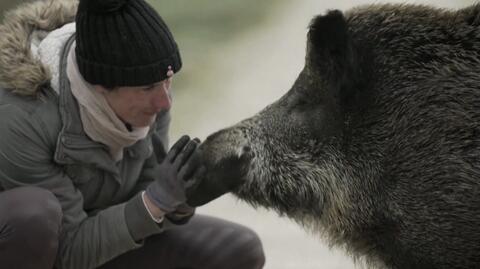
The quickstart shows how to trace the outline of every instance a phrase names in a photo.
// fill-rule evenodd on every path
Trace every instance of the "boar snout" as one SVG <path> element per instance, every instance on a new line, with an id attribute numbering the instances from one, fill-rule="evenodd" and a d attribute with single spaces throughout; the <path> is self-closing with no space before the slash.
<path id="1" fill-rule="evenodd" d="M 206 168 L 206 172 L 203 176 L 193 194 L 189 194 L 188 204 L 192 206 L 199 206 L 205 204 L 214 199 L 226 193 L 238 190 L 246 180 L 248 172 L 254 156 L 253 152 L 249 146 L 234 139 L 229 131 L 223 130 L 207 138 L 205 142 L 201 144 L 198 151 L 198 155 Z"/>
<path id="2" fill-rule="evenodd" d="M 204 143 L 201 144 L 200 149 L 203 158 L 206 164 L 207 168 L 214 169 L 214 170 L 218 167 L 222 167 L 226 165 L 232 166 L 233 169 L 241 168 L 251 161 L 254 157 L 254 154 L 241 128 L 232 127 L 230 128 L 221 130 L 207 137 Z"/>

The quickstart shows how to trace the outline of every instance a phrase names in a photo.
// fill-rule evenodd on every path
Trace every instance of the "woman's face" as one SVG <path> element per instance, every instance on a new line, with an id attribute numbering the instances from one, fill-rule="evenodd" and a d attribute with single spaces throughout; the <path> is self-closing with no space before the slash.
<path id="1" fill-rule="evenodd" d="M 151 85 L 135 87 L 119 87 L 112 90 L 108 90 L 100 86 L 95 86 L 97 90 L 103 93 L 110 106 L 119 118 L 124 122 L 129 124 L 134 127 L 143 127 L 150 126 L 155 120 L 157 115 L 160 114 L 166 113 L 171 107 L 172 102 L 170 89 L 172 81 L 172 77 Z"/>

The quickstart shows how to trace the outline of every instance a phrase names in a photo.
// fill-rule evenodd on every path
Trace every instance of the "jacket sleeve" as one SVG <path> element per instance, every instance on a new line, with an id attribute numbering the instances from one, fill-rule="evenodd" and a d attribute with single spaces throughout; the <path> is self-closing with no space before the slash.
<path id="1" fill-rule="evenodd" d="M 47 132 L 48 128 L 39 117 L 37 113 L 31 113 L 11 105 L 0 105 L 0 184 L 4 190 L 28 185 L 32 185 L 50 190 L 56 196 L 60 203 L 63 211 L 62 225 L 56 267 L 60 269 L 93 269 L 123 253 L 141 246 L 136 240 L 161 232 L 169 223 L 165 221 L 163 227 L 156 224 L 147 213 L 140 196 L 136 195 L 129 201 L 109 207 L 99 212 L 94 216 L 88 216 L 83 209 L 83 197 L 71 180 L 63 171 L 62 167 L 55 163 L 53 159 L 57 137 Z M 133 219 L 132 225 L 128 225 L 126 219 Z"/>

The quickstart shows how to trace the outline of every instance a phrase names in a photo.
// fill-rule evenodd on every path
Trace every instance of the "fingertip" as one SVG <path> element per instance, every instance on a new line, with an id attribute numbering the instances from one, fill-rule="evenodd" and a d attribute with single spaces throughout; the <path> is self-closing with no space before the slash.
<path id="1" fill-rule="evenodd" d="M 174 161 L 175 160 L 177 156 L 189 142 L 190 141 L 190 137 L 188 135 L 184 135 L 179 139 L 178 139 L 176 143 L 172 146 L 167 156 L 170 161 Z"/>
<path id="2" fill-rule="evenodd" d="M 183 136 L 179 139 L 182 141 L 189 141 L 190 139 L 189 135 L 181 135 Z"/>
<path id="3" fill-rule="evenodd" d="M 184 135 L 174 144 L 182 148 L 188 143 L 189 143 L 190 139 L 191 138 L 187 135 Z"/>
<path id="4" fill-rule="evenodd" d="M 198 145 L 194 140 L 190 140 L 186 147 L 186 150 L 189 156 L 195 149 L 196 149 Z"/>

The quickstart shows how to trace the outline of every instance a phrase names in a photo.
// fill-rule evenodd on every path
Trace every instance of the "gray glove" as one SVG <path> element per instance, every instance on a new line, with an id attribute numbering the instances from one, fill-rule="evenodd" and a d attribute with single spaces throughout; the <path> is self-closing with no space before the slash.
<path id="1" fill-rule="evenodd" d="M 240 157 L 234 156 L 224 159 L 213 167 L 208 171 L 196 174 L 195 182 L 195 186 L 187 189 L 187 204 L 192 207 L 196 207 L 201 206 L 223 195 L 224 194 L 235 190 L 244 183 L 246 173 L 248 171 L 247 166 L 248 166 L 253 155 L 249 154 L 245 154 Z M 201 149 L 197 151 L 200 153 Z"/>
<path id="2" fill-rule="evenodd" d="M 196 208 L 188 206 L 187 204 L 182 204 L 175 211 L 167 214 L 164 216 L 174 224 L 178 225 L 182 225 L 188 223 L 189 220 L 194 216 Z"/>
<path id="3" fill-rule="evenodd" d="M 151 183 L 146 189 L 146 194 L 158 208 L 167 213 L 173 212 L 181 205 L 186 203 L 186 190 L 195 186 L 198 175 L 204 173 L 200 167 L 200 163 L 194 154 L 200 141 L 197 139 L 192 140 L 187 136 L 183 136 L 174 144 L 162 162 L 151 170 L 156 180 Z"/>

